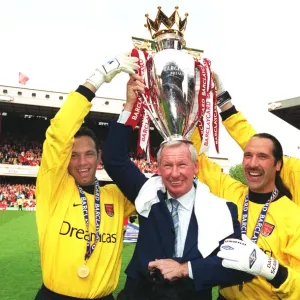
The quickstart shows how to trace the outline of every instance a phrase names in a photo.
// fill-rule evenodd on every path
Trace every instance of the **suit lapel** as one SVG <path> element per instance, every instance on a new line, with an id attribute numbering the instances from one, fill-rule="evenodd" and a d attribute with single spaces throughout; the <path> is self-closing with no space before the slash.
<path id="1" fill-rule="evenodd" d="M 164 194 L 158 191 L 158 197 L 160 202 L 152 206 L 151 213 L 154 219 L 153 221 L 156 229 L 163 249 L 166 257 L 172 257 L 174 249 L 175 237 L 174 227 L 171 216 L 166 204 Z"/>
<path id="2" fill-rule="evenodd" d="M 195 214 L 193 209 L 191 216 L 190 223 L 188 229 L 184 250 L 182 259 L 184 259 L 189 253 L 193 248 L 193 247 L 197 247 L 198 235 L 198 226 Z M 200 256 L 200 251 L 199 254 Z"/>

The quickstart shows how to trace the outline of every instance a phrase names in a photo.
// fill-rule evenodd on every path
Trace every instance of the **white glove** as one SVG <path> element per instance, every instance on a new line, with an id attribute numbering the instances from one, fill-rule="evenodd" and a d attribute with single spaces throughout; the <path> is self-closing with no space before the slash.
<path id="1" fill-rule="evenodd" d="M 224 89 L 223 84 L 219 75 L 215 72 L 213 72 L 213 77 L 215 81 L 217 89 L 217 104 L 219 108 L 220 108 L 226 104 L 231 101 L 231 97 L 229 93 Z"/>
<path id="2" fill-rule="evenodd" d="M 256 276 L 260 276 L 264 277 L 268 280 L 272 280 L 278 272 L 279 264 L 277 260 L 267 255 L 254 243 L 245 235 L 242 235 L 242 241 L 237 239 L 226 239 L 224 243 L 221 246 L 217 256 L 223 259 L 222 265 L 227 268 L 243 271 Z"/>
<path id="3" fill-rule="evenodd" d="M 137 63 L 138 59 L 137 57 L 131 57 L 129 53 L 125 53 L 114 58 L 95 70 L 94 72 L 86 81 L 93 85 L 96 89 L 97 91 L 101 85 L 105 82 L 109 83 L 116 75 L 122 71 L 130 74 L 134 74 L 135 72 L 139 67 Z"/>

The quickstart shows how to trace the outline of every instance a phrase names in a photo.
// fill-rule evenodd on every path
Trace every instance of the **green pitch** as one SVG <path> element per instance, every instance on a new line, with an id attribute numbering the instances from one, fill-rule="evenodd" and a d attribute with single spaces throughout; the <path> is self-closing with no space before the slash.
<path id="1" fill-rule="evenodd" d="M 38 290 L 42 283 L 40 267 L 40 260 L 36 225 L 34 212 L 10 211 L 0 211 L 0 295 L 0 300 L 33 300 Z M 115 295 L 122 289 L 125 281 L 124 270 L 132 256 L 135 244 L 129 244 L 125 243 L 124 245 L 122 266 L 119 284 L 117 289 Z M 216 294 L 214 298 L 216 299 Z"/>

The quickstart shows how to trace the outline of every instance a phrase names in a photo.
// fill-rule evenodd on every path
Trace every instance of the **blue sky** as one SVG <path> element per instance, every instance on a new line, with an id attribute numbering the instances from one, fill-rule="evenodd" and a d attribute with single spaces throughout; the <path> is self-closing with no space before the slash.
<path id="1" fill-rule="evenodd" d="M 145 26 L 145 12 L 154 18 L 159 4 L 168 16 L 178 4 L 180 14 L 189 13 L 188 22 L 185 38 L 188 46 L 204 50 L 206 55 L 212 62 L 212 66 L 221 76 L 225 86 L 230 92 L 237 107 L 248 119 L 259 132 L 266 131 L 277 136 L 283 145 L 285 153 L 300 157 L 300 132 L 266 111 L 269 102 L 300 96 L 299 74 L 300 66 L 300 57 L 298 7 L 297 1 L 258 0 L 248 1 L 227 0 L 209 1 L 180 0 L 175 2 L 168 0 L 154 1 L 130 0 L 126 1 L 80 0 L 12 0 L 0 2 L 1 17 L 0 21 L 1 41 L 0 54 L 0 84 L 18 86 L 18 72 L 21 71 L 31 77 L 25 87 L 66 92 L 73 90 L 89 76 L 95 68 L 117 54 L 132 50 L 131 36 L 151 38 Z M 110 83 L 101 88 L 96 95 L 125 99 L 127 75 L 122 73 Z M 225 131 L 221 128 L 220 139 L 221 156 L 228 157 L 234 163 L 240 161 L 242 153 Z M 212 148 L 210 155 L 216 155 Z"/>

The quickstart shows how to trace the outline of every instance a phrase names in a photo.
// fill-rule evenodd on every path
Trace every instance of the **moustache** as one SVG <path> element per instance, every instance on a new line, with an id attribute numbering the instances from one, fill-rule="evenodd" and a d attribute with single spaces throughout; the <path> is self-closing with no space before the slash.
<path id="1" fill-rule="evenodd" d="M 258 168 L 246 168 L 246 171 L 249 172 L 253 172 L 264 173 L 263 170 L 264 169 Z"/>

